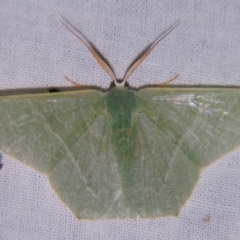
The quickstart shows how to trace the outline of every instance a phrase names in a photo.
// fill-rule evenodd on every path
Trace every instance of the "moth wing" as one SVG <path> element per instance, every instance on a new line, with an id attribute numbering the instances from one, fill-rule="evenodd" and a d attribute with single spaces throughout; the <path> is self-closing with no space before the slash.
<path id="1" fill-rule="evenodd" d="M 132 196 L 136 197 L 134 202 L 132 202 L 132 210 L 142 217 L 156 217 L 170 215 L 177 215 L 181 207 L 186 201 L 190 195 L 199 177 L 200 170 L 229 152 L 234 149 L 240 146 L 240 90 L 226 89 L 169 89 L 165 88 L 161 89 L 147 88 L 139 91 L 137 95 L 137 110 L 134 117 L 134 131 L 135 147 L 134 160 L 132 166 Z"/>
<path id="2" fill-rule="evenodd" d="M 15 158 L 41 172 L 47 175 L 52 186 L 60 197 L 70 208 L 78 218 L 112 218 L 121 217 L 123 203 L 122 202 L 121 185 L 118 173 L 116 160 L 111 142 L 111 127 L 109 123 L 109 118 L 106 112 L 105 94 L 100 91 L 94 90 L 81 91 L 69 93 L 39 94 L 18 96 L 0 97 L 0 110 L 1 114 L 0 129 L 0 149 L 8 155 Z"/>

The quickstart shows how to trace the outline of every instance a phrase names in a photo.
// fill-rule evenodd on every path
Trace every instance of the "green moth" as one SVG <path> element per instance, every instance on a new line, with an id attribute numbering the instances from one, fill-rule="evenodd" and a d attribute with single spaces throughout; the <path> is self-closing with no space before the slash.
<path id="1" fill-rule="evenodd" d="M 142 87 L 138 89 L 129 88 L 126 81 L 130 75 L 148 55 L 154 47 L 178 25 L 179 20 L 169 28 L 152 43 L 145 50 L 130 66 L 122 80 L 117 80 L 112 68 L 102 56 L 83 35 L 76 35 L 73 31 L 71 26 L 66 20 L 64 25 L 84 43 L 99 63 L 108 73 L 113 81 L 113 86 L 108 91 L 93 89 L 83 89 L 72 92 L 47 93 L 0 97 L 0 135 L 0 148 L 2 152 L 46 174 L 53 188 L 61 199 L 72 211 L 78 219 L 146 218 L 178 215 L 181 208 L 191 194 L 202 169 L 240 145 L 240 90 L 227 88 L 192 88 Z"/>

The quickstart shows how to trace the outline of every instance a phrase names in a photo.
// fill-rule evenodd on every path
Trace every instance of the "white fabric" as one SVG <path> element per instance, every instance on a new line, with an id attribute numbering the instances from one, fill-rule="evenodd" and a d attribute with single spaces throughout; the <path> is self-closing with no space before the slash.
<path id="1" fill-rule="evenodd" d="M 168 80 L 177 73 L 181 74 L 174 84 L 209 85 L 233 85 L 240 86 L 240 2 L 236 0 L 188 1 L 181 0 L 177 1 L 171 0 L 132 1 L 124 0 L 87 1 L 15 0 L 0 0 L 0 90 L 7 89 L 33 88 L 55 86 L 67 86 L 71 84 L 64 79 L 64 75 L 83 85 L 90 84 L 107 88 L 110 82 L 109 78 L 88 52 L 84 45 L 63 26 L 60 21 L 62 15 L 84 33 L 106 57 L 113 66 L 118 77 L 123 76 L 125 69 L 138 53 L 158 35 L 180 18 L 182 23 L 166 38 L 162 41 L 128 81 L 133 87 L 149 83 L 160 83 Z M 238 149 L 224 157 L 203 171 L 200 179 L 191 197 L 182 209 L 179 217 L 152 219 L 101 221 L 78 221 L 52 190 L 45 176 L 4 155 L 3 160 L 4 165 L 0 172 L 0 239 L 116 239 L 240 239 L 240 150 Z"/>

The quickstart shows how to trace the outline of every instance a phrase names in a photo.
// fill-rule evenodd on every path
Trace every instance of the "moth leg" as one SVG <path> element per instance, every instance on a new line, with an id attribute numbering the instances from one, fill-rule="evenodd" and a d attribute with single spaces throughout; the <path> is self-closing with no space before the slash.
<path id="1" fill-rule="evenodd" d="M 171 79 L 164 82 L 158 85 L 158 86 L 163 87 L 170 85 L 168 84 L 176 80 L 179 76 L 179 74 L 176 75 L 172 78 Z"/>
<path id="2" fill-rule="evenodd" d="M 76 87 L 80 89 L 89 89 L 89 87 L 81 85 L 74 81 L 65 76 L 65 79 Z"/>

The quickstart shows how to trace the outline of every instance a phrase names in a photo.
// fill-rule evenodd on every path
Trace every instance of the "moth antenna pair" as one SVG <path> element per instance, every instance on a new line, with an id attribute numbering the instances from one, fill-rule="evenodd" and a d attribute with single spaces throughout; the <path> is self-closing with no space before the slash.
<path id="1" fill-rule="evenodd" d="M 180 24 L 180 20 L 178 20 L 172 25 L 162 33 L 150 44 L 146 47 L 141 54 L 137 56 L 129 66 L 123 78 L 124 79 L 117 79 L 117 78 L 112 68 L 108 62 L 103 56 L 96 48 L 80 31 L 75 29 L 73 30 L 70 28 L 74 28 L 71 23 L 63 18 L 65 22 L 61 21 L 64 26 L 74 35 L 85 45 L 96 60 L 100 65 L 108 74 L 111 78 L 117 87 L 118 86 L 124 86 L 127 81 L 129 77 L 137 68 L 151 52 L 160 41 L 162 40 L 169 34 Z M 164 83 L 162 84 L 164 85 L 174 80 L 179 76 L 177 74 L 175 77 Z M 76 30 L 78 33 L 77 35 L 75 32 Z M 68 77 L 67 80 L 69 81 Z"/>

